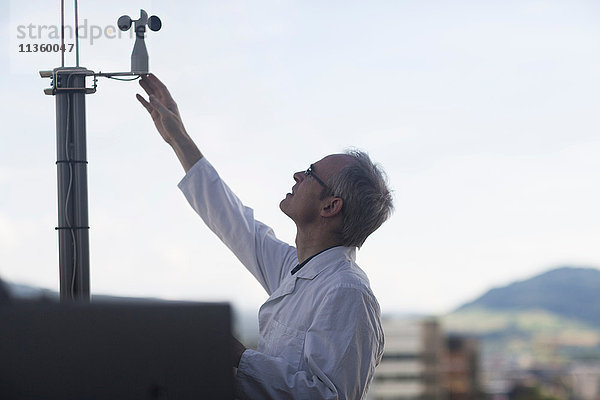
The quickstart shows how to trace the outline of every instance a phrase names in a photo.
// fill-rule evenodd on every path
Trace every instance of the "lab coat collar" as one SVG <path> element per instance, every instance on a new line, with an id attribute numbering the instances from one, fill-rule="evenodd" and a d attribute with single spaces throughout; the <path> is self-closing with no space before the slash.
<path id="1" fill-rule="evenodd" d="M 338 246 L 327 250 L 315 256 L 294 275 L 289 275 L 275 291 L 271 295 L 267 301 L 261 308 L 267 304 L 276 300 L 293 292 L 298 279 L 306 279 L 311 280 L 324 270 L 328 268 L 334 267 L 339 264 L 340 259 L 345 259 L 354 262 L 356 255 L 356 247 L 351 247 Z"/>
<path id="2" fill-rule="evenodd" d="M 332 268 L 339 264 L 340 259 L 345 259 L 354 262 L 356 259 L 356 247 L 350 247 L 338 246 L 327 250 L 315 256 L 301 269 L 293 275 L 288 276 L 263 305 L 261 309 L 267 304 L 291 293 L 295 290 L 297 279 L 313 279 L 327 268 Z"/>
<path id="3" fill-rule="evenodd" d="M 346 259 L 355 263 L 356 255 L 356 248 L 352 247 L 336 246 L 316 255 L 301 268 L 294 276 L 299 279 L 307 279 L 312 280 L 325 269 L 338 263 L 335 262 L 341 259 Z"/>

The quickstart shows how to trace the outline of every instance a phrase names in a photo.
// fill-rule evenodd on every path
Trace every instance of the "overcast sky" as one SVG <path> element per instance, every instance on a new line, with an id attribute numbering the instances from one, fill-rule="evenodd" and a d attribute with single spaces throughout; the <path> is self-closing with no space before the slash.
<path id="1" fill-rule="evenodd" d="M 394 193 L 396 213 L 358 252 L 358 264 L 366 271 L 384 312 L 402 311 L 444 313 L 490 289 L 562 265 L 600 267 L 600 9 L 598 1 L 221 1 L 126 2 L 107 0 L 79 3 L 81 34 L 80 64 L 94 71 L 128 71 L 134 41 L 126 34 L 115 38 L 116 19 L 125 13 L 137 19 L 140 7 L 162 19 L 163 30 L 147 34 L 151 70 L 167 84 L 177 101 L 188 132 L 239 197 L 284 240 L 294 242 L 295 226 L 277 207 L 294 182 L 291 175 L 324 156 L 352 146 L 365 150 L 386 170 Z M 176 186 L 184 174 L 174 154 L 156 132 L 150 118 L 134 97 L 142 91 L 137 83 L 99 80 L 97 93 L 87 96 L 87 120 L 91 277 L 92 293 L 209 301 L 226 300 L 243 309 L 256 309 L 268 297 L 261 287 L 196 216 Z M 59 1 L 13 1 L 1 3 L 0 113 L 3 124 L 0 136 L 0 276 L 5 280 L 58 289 L 55 98 L 42 93 L 51 81 L 40 78 L 37 71 L 60 66 L 60 53 L 19 53 L 20 45 L 58 43 L 50 34 L 60 24 Z M 67 23 L 73 26 L 72 3 L 68 1 Z M 66 65 L 74 65 L 74 54 L 69 53 Z"/>

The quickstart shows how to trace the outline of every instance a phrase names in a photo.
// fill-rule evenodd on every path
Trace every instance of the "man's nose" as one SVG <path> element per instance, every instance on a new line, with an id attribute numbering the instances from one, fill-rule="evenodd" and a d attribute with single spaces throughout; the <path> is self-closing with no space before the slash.
<path id="1" fill-rule="evenodd" d="M 294 173 L 293 177 L 296 182 L 300 182 L 304 177 L 305 175 L 303 171 L 299 171 L 299 172 Z"/>

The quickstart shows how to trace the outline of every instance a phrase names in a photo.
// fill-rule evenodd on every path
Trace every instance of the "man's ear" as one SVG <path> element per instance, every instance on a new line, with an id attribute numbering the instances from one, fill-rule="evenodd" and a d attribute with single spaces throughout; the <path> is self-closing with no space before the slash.
<path id="1" fill-rule="evenodd" d="M 338 197 L 328 197 L 323 203 L 321 211 L 321 217 L 333 217 L 341 213 L 343 205 L 343 200 Z"/>

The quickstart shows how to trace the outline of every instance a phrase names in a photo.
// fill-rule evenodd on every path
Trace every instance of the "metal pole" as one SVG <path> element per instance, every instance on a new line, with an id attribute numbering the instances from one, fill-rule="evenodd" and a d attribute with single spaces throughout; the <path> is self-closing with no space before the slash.
<path id="1" fill-rule="evenodd" d="M 86 131 L 85 120 L 85 75 L 88 71 L 84 68 L 69 67 L 54 69 L 55 82 L 57 133 L 58 214 L 60 293 L 60 301 L 90 301 L 89 264 L 89 237 L 87 181 Z"/>
<path id="2" fill-rule="evenodd" d="M 57 159 L 58 194 L 58 221 L 59 249 L 60 301 L 90 301 L 89 250 L 89 237 L 87 175 L 85 95 L 96 91 L 96 76 L 104 76 L 114 79 L 118 76 L 128 76 L 148 72 L 148 57 L 144 42 L 145 25 L 155 32 L 163 25 L 157 16 L 148 17 L 144 10 L 140 10 L 140 20 L 135 21 L 136 33 L 136 41 L 132 55 L 132 72 L 98 74 L 79 66 L 78 23 L 78 1 L 74 0 L 75 10 L 75 31 L 76 67 L 64 67 L 64 0 L 61 0 L 61 67 L 50 71 L 40 71 L 41 78 L 53 78 L 52 87 L 44 90 L 45 94 L 56 96 Z M 124 30 L 131 28 L 131 18 L 123 15 L 118 21 L 119 29 Z M 86 88 L 85 76 L 94 76 L 94 84 L 92 88 Z M 134 59 L 142 58 L 141 62 L 134 63 Z M 142 51 L 136 53 L 136 47 Z"/>
<path id="3" fill-rule="evenodd" d="M 76 67 L 79 67 L 79 43 L 78 38 L 79 40 L 78 27 L 78 4 L 77 0 L 74 0 L 74 7 L 75 27 L 75 37 L 76 57 Z"/>
<path id="4" fill-rule="evenodd" d="M 64 0 L 61 0 L 61 49 L 60 47 L 61 53 L 61 67 L 64 67 L 65 43 L 64 45 Z"/>

